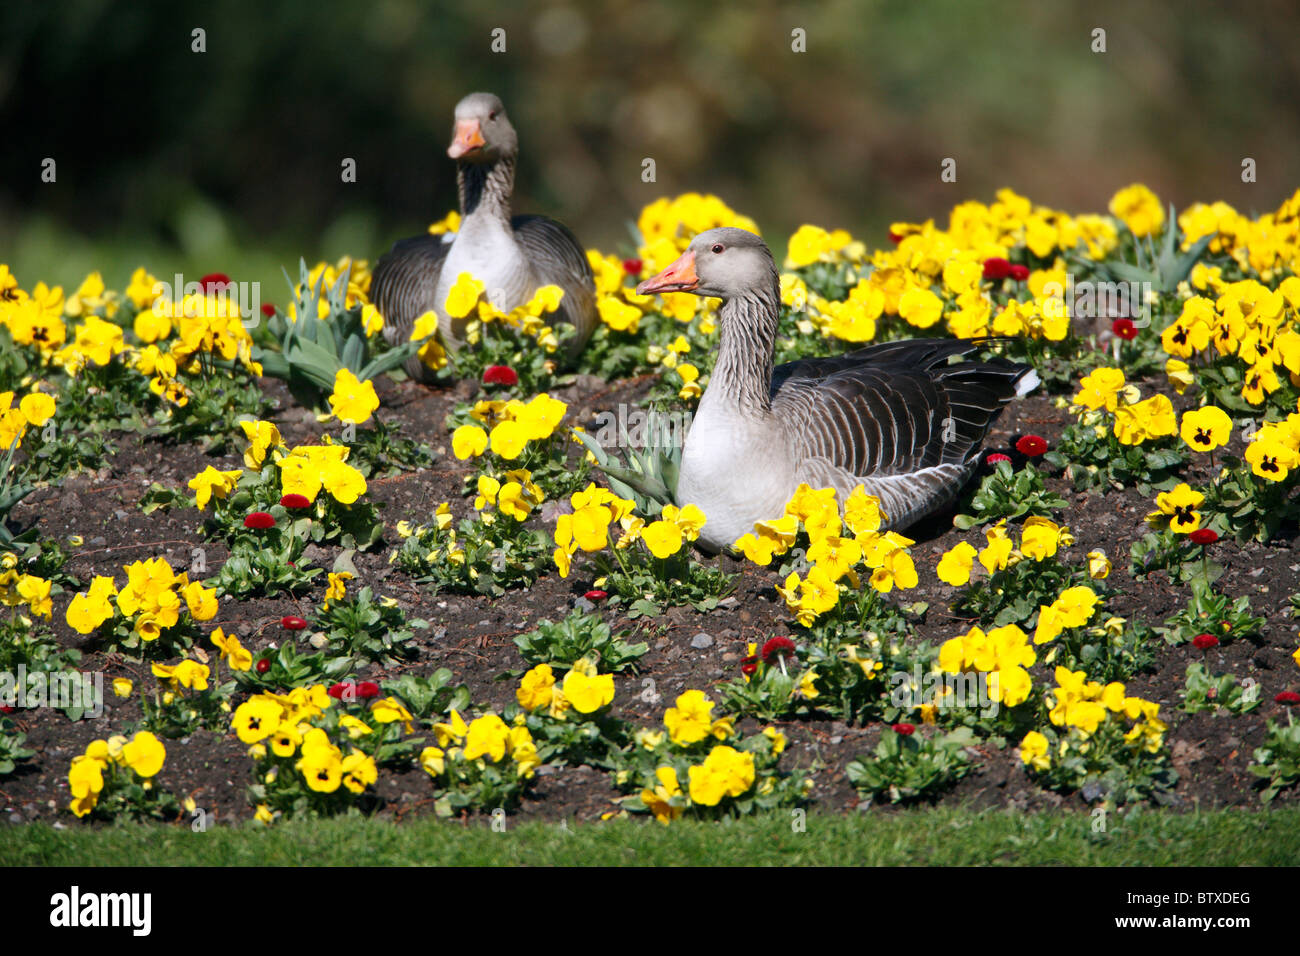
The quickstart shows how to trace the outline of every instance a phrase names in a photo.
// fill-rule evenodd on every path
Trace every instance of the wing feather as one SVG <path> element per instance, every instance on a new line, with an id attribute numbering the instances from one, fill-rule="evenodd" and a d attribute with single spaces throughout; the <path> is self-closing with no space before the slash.
<path id="1" fill-rule="evenodd" d="M 923 340 L 887 343 L 830 359 L 804 360 L 779 367 L 773 375 L 772 412 L 789 432 L 791 444 L 800 456 L 802 480 L 822 482 L 845 493 L 860 482 L 880 497 L 891 527 L 913 522 L 951 501 L 975 467 L 985 434 L 1003 407 L 1016 395 L 1018 383 L 1032 371 L 1026 366 L 1002 361 L 950 363 L 950 358 L 975 352 L 981 345 L 968 340 Z"/>
<path id="2" fill-rule="evenodd" d="M 435 294 L 442 265 L 450 245 L 439 235 L 424 235 L 397 241 L 389 252 L 380 258 L 372 273 L 369 297 L 384 319 L 384 336 L 391 345 L 408 341 L 417 319 L 425 313 L 435 309 Z M 404 363 L 408 374 L 418 380 L 428 379 L 430 373 L 417 356 Z"/>
<path id="3" fill-rule="evenodd" d="M 573 233 L 562 224 L 547 217 L 536 215 L 520 215 L 512 219 L 516 240 L 524 252 L 540 285 L 555 284 L 565 292 L 560 309 L 565 320 L 576 329 L 576 334 L 569 339 L 568 349 L 571 356 L 580 351 L 594 331 L 597 318 L 595 306 L 594 277 L 584 249 Z"/>

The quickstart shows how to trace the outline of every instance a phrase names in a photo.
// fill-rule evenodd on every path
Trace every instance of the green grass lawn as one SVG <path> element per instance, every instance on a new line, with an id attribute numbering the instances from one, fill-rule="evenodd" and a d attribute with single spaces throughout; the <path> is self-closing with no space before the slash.
<path id="1" fill-rule="evenodd" d="M 133 825 L 55 830 L 46 825 L 10 826 L 0 830 L 0 865 L 116 866 L 163 865 L 297 866 L 302 865 L 801 865 L 1065 865 L 1182 866 L 1291 865 L 1300 855 L 1300 810 L 1187 812 L 1147 811 L 1125 819 L 1111 813 L 1106 833 L 1093 833 L 1093 819 L 1085 813 L 1029 815 L 1003 811 L 978 813 L 942 808 L 849 816 L 809 815 L 804 832 L 797 832 L 790 817 L 777 813 L 762 818 L 714 823 L 677 822 L 668 828 L 643 820 L 570 825 L 507 822 L 505 832 L 496 832 L 483 820 L 468 826 L 427 817 L 398 825 L 372 819 L 340 819 L 283 824 L 268 830 L 219 826 L 201 834 L 182 827 Z"/>

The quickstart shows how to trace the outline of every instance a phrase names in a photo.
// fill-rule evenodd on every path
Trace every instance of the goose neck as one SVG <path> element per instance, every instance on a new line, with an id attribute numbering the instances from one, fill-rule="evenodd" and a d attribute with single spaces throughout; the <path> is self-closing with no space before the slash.
<path id="1" fill-rule="evenodd" d="M 458 185 L 462 216 L 488 217 L 508 222 L 510 218 L 510 204 L 515 172 L 515 156 L 504 156 L 493 162 L 480 164 L 462 163 L 458 165 Z"/>
<path id="2" fill-rule="evenodd" d="M 710 391 L 719 395 L 723 401 L 736 406 L 746 415 L 759 416 L 771 410 L 770 393 L 773 370 L 773 358 L 779 311 L 777 293 L 767 293 L 724 301 L 719 313 L 719 348 L 717 361 L 710 382 Z"/>

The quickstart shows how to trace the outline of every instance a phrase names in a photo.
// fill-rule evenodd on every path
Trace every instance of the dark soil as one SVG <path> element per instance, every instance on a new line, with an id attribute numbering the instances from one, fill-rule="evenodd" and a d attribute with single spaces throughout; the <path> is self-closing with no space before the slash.
<path id="1" fill-rule="evenodd" d="M 579 566 L 569 581 L 548 573 L 533 588 L 494 599 L 446 594 L 434 596 L 387 563 L 398 520 L 425 521 L 440 502 L 451 501 L 458 514 L 470 509 L 459 493 L 469 466 L 450 455 L 445 416 L 473 385 L 450 391 L 384 381 L 382 415 L 437 451 L 434 467 L 370 482 L 369 499 L 382 503 L 388 532 L 385 546 L 355 558 L 360 581 L 399 601 L 409 616 L 429 619 L 432 628 L 416 632 L 419 657 L 399 667 L 362 669 L 367 678 L 446 667 L 471 688 L 475 705 L 500 707 L 512 700 L 515 683 L 498 677 L 522 664 L 511 638 L 544 617 L 561 618 L 590 585 Z M 1227 569 L 1216 588 L 1235 597 L 1244 594 L 1266 622 L 1260 640 L 1231 642 L 1204 655 L 1208 667 L 1258 681 L 1263 705 L 1249 716 L 1186 715 L 1179 708 L 1187 663 L 1203 655 L 1189 647 L 1159 646 L 1155 670 L 1129 681 L 1130 692 L 1159 701 L 1179 782 L 1176 791 L 1181 807 L 1259 806 L 1248 768 L 1254 748 L 1263 743 L 1265 720 L 1281 716 L 1273 695 L 1300 686 L 1300 673 L 1290 656 L 1298 642 L 1287 599 L 1298 589 L 1300 562 L 1293 537 L 1264 545 L 1221 542 L 1214 555 Z M 205 547 L 210 574 L 218 569 L 225 554 L 200 538 L 200 512 L 187 507 L 142 514 L 138 502 L 152 481 L 179 488 L 206 465 L 240 467 L 240 454 L 206 457 L 197 446 L 172 446 L 122 435 L 118 452 L 98 469 L 32 494 L 11 513 L 15 528 L 37 527 L 43 537 L 84 536 L 67 569 L 85 582 L 94 574 L 118 574 L 131 561 L 163 554 L 178 571 L 190 565 L 193 548 Z M 657 619 L 629 622 L 617 608 L 604 611 L 611 625 L 651 644 L 638 674 L 617 678 L 616 710 L 629 720 L 653 727 L 678 693 L 735 677 L 747 643 L 788 631 L 789 616 L 774 589 L 775 573 L 721 557 L 723 567 L 741 576 L 734 597 L 709 614 L 677 609 Z M 141 718 L 139 692 L 154 685 L 147 665 L 99 650 L 65 625 L 66 596 L 51 622 L 59 641 L 84 650 L 83 671 L 104 671 L 105 715 L 73 723 L 57 710 L 17 711 L 13 717 L 38 755 L 0 782 L 0 804 L 10 822 L 71 820 L 66 769 L 88 741 L 119 732 Z M 1187 591 L 1161 575 L 1136 583 L 1127 573 L 1129 544 L 1141 536 L 1151 501 L 1130 490 L 1078 495 L 1061 479 L 1048 478 L 1048 486 L 1071 501 L 1061 520 L 1073 529 L 1078 554 L 1101 547 L 1116 565 L 1109 582 L 1123 591 L 1109 606 L 1110 613 L 1158 625 L 1185 604 Z M 169 740 L 159 785 L 179 796 L 190 796 L 222 822 L 247 821 L 251 763 L 234 735 L 203 731 L 185 740 Z M 790 742 L 785 767 L 817 767 L 812 800 L 822 809 L 851 810 L 860 800 L 845 778 L 845 765 L 875 745 L 881 725 L 855 727 L 828 720 L 781 724 Z M 988 745 L 974 771 L 942 799 L 976 807 L 1085 807 L 1080 796 L 1061 797 L 1030 782 L 1013 746 L 1000 751 Z M 948 609 L 956 590 L 938 581 L 934 572 L 940 555 L 962 538 L 947 514 L 910 531 L 921 585 L 902 600 L 929 602 L 929 612 L 916 629 L 917 639 L 939 644 L 970 626 Z M 581 767 L 543 770 L 518 813 L 526 818 L 590 820 L 613 808 L 614 790 L 605 773 Z M 278 620 L 287 613 L 307 617 L 323 598 L 324 576 L 317 587 L 301 599 L 224 600 L 215 624 L 237 633 L 254 655 L 286 638 Z M 1031 397 L 1009 407 L 986 442 L 989 449 L 1008 449 L 1019 434 L 1038 433 L 1053 441 L 1069 418 L 1047 398 Z M 575 386 L 555 393 L 570 403 L 571 422 L 582 423 L 603 409 L 638 400 L 645 382 L 608 384 L 585 376 Z M 418 771 L 382 774 L 377 788 L 387 816 L 433 812 L 428 777 Z M 320 435 L 323 428 L 276 383 L 267 382 L 280 407 L 273 417 L 290 445 Z M 112 696 L 111 679 L 130 676 L 138 688 L 128 701 Z M 690 639 L 702 631 L 714 638 L 710 647 L 695 650 Z M 1040 663 L 1034 680 L 1051 680 Z M 332 550 L 316 563 L 329 567 Z"/>

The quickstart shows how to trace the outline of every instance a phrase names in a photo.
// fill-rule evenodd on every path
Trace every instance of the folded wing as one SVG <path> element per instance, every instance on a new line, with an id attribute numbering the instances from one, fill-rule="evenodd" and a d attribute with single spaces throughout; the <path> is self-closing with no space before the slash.
<path id="1" fill-rule="evenodd" d="M 384 319 L 384 335 L 389 344 L 400 344 L 408 341 L 417 319 L 426 312 L 435 311 L 435 293 L 442 264 L 451 245 L 440 235 L 425 235 L 398 241 L 379 261 L 372 272 L 369 297 Z M 417 380 L 427 379 L 431 374 L 417 356 L 406 361 L 406 371 Z"/>
<path id="2" fill-rule="evenodd" d="M 833 358 L 800 361 L 779 367 L 774 373 L 772 391 L 773 416 L 782 421 L 802 463 L 800 478 L 815 486 L 834 486 L 844 495 L 859 483 L 881 498 L 890 527 L 907 524 L 950 503 L 974 469 L 984 437 L 1000 410 L 1032 381 L 1030 367 L 1003 361 L 950 363 L 950 358 L 978 351 L 982 341 L 918 340 L 887 343 Z"/>
<path id="3" fill-rule="evenodd" d="M 562 319 L 576 329 L 567 346 L 570 355 L 576 355 L 589 339 L 595 327 L 594 277 L 584 249 L 573 233 L 561 223 L 543 216 L 523 215 L 511 218 L 515 236 L 540 285 L 558 285 L 565 293 L 560 308 Z"/>

